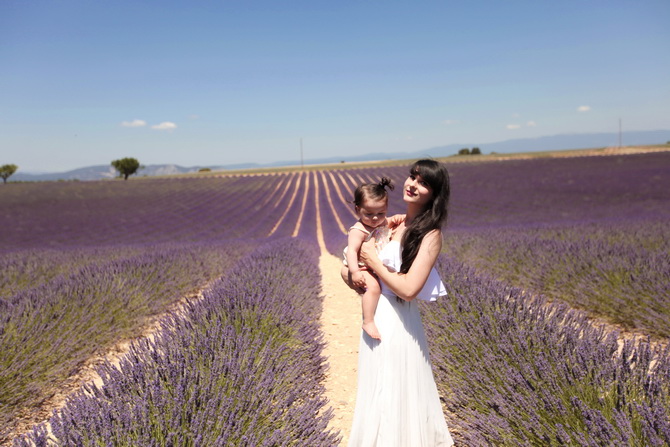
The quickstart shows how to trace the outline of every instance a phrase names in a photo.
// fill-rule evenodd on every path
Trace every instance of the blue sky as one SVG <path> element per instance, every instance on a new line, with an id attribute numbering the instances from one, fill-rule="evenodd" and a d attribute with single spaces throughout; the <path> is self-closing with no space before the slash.
<path id="1" fill-rule="evenodd" d="M 112 0 L 1 0 L 0 5 L 0 164 L 15 163 L 25 172 L 58 172 L 132 155 L 144 164 L 219 165 L 257 161 L 299 160 L 302 137 L 305 159 L 336 155 L 345 158 L 358 153 L 413 151 L 450 144 L 474 144 L 568 133 L 617 132 L 620 117 L 625 130 L 670 129 L 670 2 L 666 0 L 552 1 L 221 1 L 163 2 Z"/>

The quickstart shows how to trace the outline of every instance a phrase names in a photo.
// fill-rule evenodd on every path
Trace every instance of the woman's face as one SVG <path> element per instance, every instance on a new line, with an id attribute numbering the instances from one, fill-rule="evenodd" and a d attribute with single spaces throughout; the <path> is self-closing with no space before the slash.
<path id="1" fill-rule="evenodd" d="M 414 203 L 421 206 L 422 208 L 428 203 L 429 203 L 433 196 L 432 188 L 423 179 L 420 175 L 410 174 L 404 184 L 403 200 L 408 203 Z"/>

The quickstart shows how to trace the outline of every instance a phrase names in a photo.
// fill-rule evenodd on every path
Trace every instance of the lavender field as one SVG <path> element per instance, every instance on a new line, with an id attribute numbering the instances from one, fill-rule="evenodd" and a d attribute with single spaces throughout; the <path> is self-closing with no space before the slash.
<path id="1" fill-rule="evenodd" d="M 107 365 L 102 368 L 103 388 L 92 386 L 72 397 L 63 411 L 51 421 L 54 436 L 64 445 L 120 445 L 137 446 L 172 445 L 334 445 L 338 438 L 327 430 L 330 411 L 322 411 L 326 403 L 323 394 L 324 359 L 319 355 L 322 348 L 318 325 L 319 286 L 312 279 L 318 276 L 318 251 L 314 245 L 282 239 L 253 251 L 238 264 L 240 275 L 228 275 L 215 283 L 202 301 L 188 304 L 183 315 L 171 315 L 163 321 L 162 330 L 155 340 L 134 345 L 130 354 L 118 368 Z M 28 437 L 16 441 L 18 445 L 48 445 L 46 431 L 42 426 Z"/>
<path id="2" fill-rule="evenodd" d="M 89 182 L 8 183 L 0 191 L 0 440 L 5 443 L 47 445 L 43 426 L 18 439 L 14 436 L 37 422 L 32 414 L 93 355 L 103 353 L 116 340 L 136 335 L 147 318 L 162 314 L 183 297 L 206 288 L 204 300 L 191 300 L 182 315 L 170 314 L 162 320 L 162 331 L 153 341 L 136 344 L 121 365 L 100 368 L 106 386 L 80 391 L 51 419 L 52 445 L 89 445 L 113 441 L 114 445 L 333 445 L 338 436 L 325 428 L 330 417 L 320 385 L 325 367 L 317 321 L 320 307 L 318 247 L 338 255 L 346 242 L 345 231 L 356 220 L 349 201 L 355 185 L 387 175 L 401 187 L 408 167 L 402 166 L 305 171 L 269 175 Z M 592 327 L 590 318 L 665 341 L 670 331 L 670 225 L 670 153 L 450 164 L 452 200 L 440 269 L 450 292 L 449 298 L 424 308 L 436 377 L 447 406 L 449 423 L 459 429 L 461 445 L 670 445 L 670 371 L 667 351 L 645 342 L 617 344 L 617 333 Z M 403 212 L 400 187 L 390 197 L 390 213 Z"/>

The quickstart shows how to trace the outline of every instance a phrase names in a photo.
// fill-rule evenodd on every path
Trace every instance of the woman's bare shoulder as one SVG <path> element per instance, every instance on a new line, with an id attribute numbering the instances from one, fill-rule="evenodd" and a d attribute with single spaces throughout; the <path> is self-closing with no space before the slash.
<path id="1" fill-rule="evenodd" d="M 434 229 L 427 233 L 424 237 L 422 242 L 422 246 L 426 245 L 430 247 L 436 247 L 441 250 L 443 239 L 442 233 L 440 229 Z"/>
<path id="2" fill-rule="evenodd" d="M 441 241 L 443 237 L 442 231 L 439 229 L 434 229 L 430 231 L 424 236 L 424 241 L 425 239 L 432 240 L 439 240 Z"/>

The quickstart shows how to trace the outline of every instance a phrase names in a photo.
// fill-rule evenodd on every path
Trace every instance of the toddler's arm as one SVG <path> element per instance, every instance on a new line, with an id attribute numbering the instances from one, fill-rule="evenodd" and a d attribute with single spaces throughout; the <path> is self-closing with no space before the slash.
<path id="1" fill-rule="evenodd" d="M 353 228 L 349 230 L 348 238 L 347 261 L 349 271 L 351 275 L 352 281 L 355 287 L 361 288 L 365 288 L 366 284 L 364 274 L 363 276 L 361 267 L 358 265 L 359 259 L 358 260 L 359 251 L 367 235 L 362 231 Z"/>

